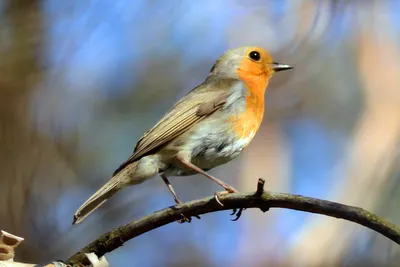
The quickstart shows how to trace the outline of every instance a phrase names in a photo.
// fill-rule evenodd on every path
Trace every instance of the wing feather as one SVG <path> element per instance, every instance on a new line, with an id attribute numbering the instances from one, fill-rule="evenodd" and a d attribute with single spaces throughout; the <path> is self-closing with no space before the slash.
<path id="1" fill-rule="evenodd" d="M 174 105 L 161 119 L 157 124 L 143 135 L 139 140 L 135 148 L 133 155 L 114 172 L 114 176 L 127 165 L 138 160 L 142 157 L 147 155 L 152 151 L 169 142 L 186 131 L 192 126 L 220 108 L 225 104 L 231 92 L 230 88 L 235 80 L 224 80 L 223 82 L 219 81 L 214 83 L 206 82 L 195 88 Z"/>

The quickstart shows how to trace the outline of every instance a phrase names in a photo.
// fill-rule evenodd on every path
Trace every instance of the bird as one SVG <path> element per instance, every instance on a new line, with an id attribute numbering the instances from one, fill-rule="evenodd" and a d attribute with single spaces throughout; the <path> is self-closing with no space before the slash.
<path id="1" fill-rule="evenodd" d="M 275 73 L 293 68 L 292 66 L 274 61 L 271 55 L 263 48 L 255 46 L 243 46 L 228 50 L 218 58 L 204 81 L 189 92 L 173 105 L 171 109 L 150 129 L 137 142 L 132 155 L 115 170 L 110 180 L 105 184 L 77 209 L 74 215 L 73 224 L 80 223 L 89 215 L 109 198 L 122 189 L 133 185 L 137 185 L 159 174 L 173 196 L 176 204 L 184 205 L 167 178 L 171 176 L 186 176 L 199 174 L 210 179 L 225 189 L 226 194 L 239 192 L 236 189 L 208 173 L 209 170 L 226 163 L 237 157 L 254 137 L 259 128 L 263 118 L 264 112 L 265 92 L 270 80 Z M 218 198 L 218 192 L 215 197 L 220 202 Z"/>

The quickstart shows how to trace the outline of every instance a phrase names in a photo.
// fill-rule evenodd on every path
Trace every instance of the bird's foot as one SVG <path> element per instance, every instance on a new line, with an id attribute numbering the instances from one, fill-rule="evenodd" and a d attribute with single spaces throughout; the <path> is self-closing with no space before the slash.
<path id="1" fill-rule="evenodd" d="M 191 217 L 189 217 L 185 216 L 182 212 L 180 215 L 180 219 L 177 219 L 177 222 L 181 224 L 186 223 L 184 222 L 191 223 L 192 220 Z"/>
<path id="2" fill-rule="evenodd" d="M 189 223 L 193 220 L 191 219 L 193 218 L 185 216 L 182 212 L 180 215 L 181 218 L 177 220 L 178 223 L 182 223 L 181 224 L 186 222 Z M 178 207 L 180 207 L 184 205 L 184 204 L 180 199 L 176 197 L 174 200 Z M 202 218 L 198 215 L 196 215 L 192 216 L 198 218 L 196 219 L 200 219 Z"/>
<path id="3" fill-rule="evenodd" d="M 179 206 L 183 206 L 184 204 L 184 202 L 182 201 L 177 197 L 174 198 L 175 203 Z"/>
<path id="4" fill-rule="evenodd" d="M 180 215 L 180 219 L 177 219 L 176 221 L 181 224 L 186 223 L 184 222 L 191 223 L 192 219 L 192 217 L 185 216 L 182 212 Z M 200 219 L 202 218 L 198 215 L 196 215 L 192 216 L 198 218 L 196 219 Z"/>
<path id="5" fill-rule="evenodd" d="M 236 209 L 237 208 L 233 209 L 233 212 L 229 215 L 234 216 L 236 216 L 236 218 L 230 220 L 232 221 L 236 221 L 241 217 L 242 213 L 245 209 L 248 209 L 246 208 L 242 208 Z"/>
<path id="6" fill-rule="evenodd" d="M 225 195 L 226 194 L 234 193 L 238 193 L 240 192 L 231 186 L 227 184 L 223 184 L 225 185 L 223 186 L 226 191 Z"/>
<path id="7" fill-rule="evenodd" d="M 228 187 L 223 187 L 227 190 L 225 191 L 219 192 L 215 192 L 214 195 L 214 197 L 218 204 L 221 204 L 219 205 L 223 206 L 225 205 L 221 202 L 220 197 L 233 193 L 239 193 L 239 191 L 238 191 L 232 187 L 230 186 L 226 186 Z"/>

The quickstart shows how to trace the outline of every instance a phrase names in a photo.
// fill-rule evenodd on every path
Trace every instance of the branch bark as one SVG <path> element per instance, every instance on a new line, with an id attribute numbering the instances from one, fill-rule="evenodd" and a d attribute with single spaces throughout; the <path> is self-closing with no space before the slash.
<path id="1" fill-rule="evenodd" d="M 239 210 L 237 216 L 240 217 L 242 210 L 248 208 L 259 208 L 264 212 L 272 208 L 283 208 L 313 213 L 319 214 L 342 219 L 362 225 L 375 231 L 400 244 L 400 228 L 397 226 L 361 208 L 324 200 L 296 195 L 264 191 L 264 179 L 259 179 L 256 192 L 240 194 L 231 194 L 219 197 L 224 206 L 219 205 L 213 197 L 207 197 L 202 199 L 189 202 L 180 207 L 175 206 L 164 209 L 119 227 L 103 235 L 97 239 L 67 260 L 67 264 L 74 266 L 81 264 L 87 265 L 85 253 L 94 253 L 99 257 L 118 248 L 131 239 L 152 230 L 180 219 L 182 213 L 187 217 L 192 217 L 203 214 L 225 210 Z"/>

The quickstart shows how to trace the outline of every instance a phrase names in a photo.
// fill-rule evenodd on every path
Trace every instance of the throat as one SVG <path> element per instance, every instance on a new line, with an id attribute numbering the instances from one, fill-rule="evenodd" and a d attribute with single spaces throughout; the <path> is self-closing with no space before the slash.
<path id="1" fill-rule="evenodd" d="M 258 111 L 261 112 L 260 108 L 262 110 L 262 115 L 264 111 L 264 101 L 265 91 L 268 84 L 269 79 L 268 78 L 268 74 L 264 72 L 258 73 L 251 73 L 243 71 L 242 72 L 239 68 L 238 73 L 240 78 L 244 84 L 247 92 L 246 97 L 246 103 L 247 109 L 251 109 L 256 112 Z"/>
<path id="2" fill-rule="evenodd" d="M 267 78 L 256 76 L 251 78 L 243 79 L 246 89 L 245 105 L 245 109 L 243 113 L 238 114 L 231 119 L 235 122 L 235 131 L 239 139 L 243 140 L 244 148 L 253 139 L 261 124 L 263 118 L 264 112 L 264 100 L 265 90 L 268 82 Z"/>

